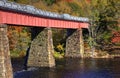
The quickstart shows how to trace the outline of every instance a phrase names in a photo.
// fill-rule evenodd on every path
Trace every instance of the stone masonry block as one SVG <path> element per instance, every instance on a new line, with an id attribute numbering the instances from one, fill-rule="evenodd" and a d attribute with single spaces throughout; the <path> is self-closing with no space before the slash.
<path id="1" fill-rule="evenodd" d="M 9 41 L 7 35 L 7 25 L 1 24 L 0 27 L 0 78 L 13 78 L 13 74 L 12 69 L 10 56 L 9 45 Z"/>
<path id="2" fill-rule="evenodd" d="M 69 32 L 67 33 L 71 33 L 68 37 L 66 41 L 66 50 L 65 57 L 70 57 L 77 58 L 75 57 L 80 58 L 82 58 L 84 53 L 84 49 L 83 45 L 84 47 L 83 43 L 82 30 L 83 29 L 76 29 L 78 30 L 74 30 L 74 33 L 72 29 L 72 33 L 71 32 L 69 29 Z"/>
<path id="3" fill-rule="evenodd" d="M 31 67 L 31 66 L 35 67 L 33 66 L 40 67 L 51 67 L 55 66 L 55 61 L 53 55 L 54 50 L 53 49 L 52 33 L 52 32 L 50 28 L 33 28 L 32 33 L 32 40 L 33 40 L 31 44 L 30 51 L 29 50 L 28 64 L 27 65 Z"/>

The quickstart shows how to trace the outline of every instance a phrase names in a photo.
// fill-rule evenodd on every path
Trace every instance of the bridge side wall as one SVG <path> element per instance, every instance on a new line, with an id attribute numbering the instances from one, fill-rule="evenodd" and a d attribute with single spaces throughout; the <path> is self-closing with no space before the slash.
<path id="1" fill-rule="evenodd" d="M 81 29 L 73 30 L 68 30 L 68 37 L 66 41 L 66 48 L 65 57 L 69 57 L 78 58 L 83 58 L 84 50 L 84 46 L 82 33 L 82 29 L 80 28 Z"/>
<path id="2" fill-rule="evenodd" d="M 7 25 L 1 24 L 0 25 L 0 78 L 13 78 L 13 74 L 12 69 L 10 56 L 9 45 L 9 43 L 7 35 Z"/>
<path id="3" fill-rule="evenodd" d="M 54 67 L 55 65 L 55 61 L 53 55 L 54 50 L 53 49 L 52 33 L 51 28 L 32 28 L 32 40 L 33 40 L 31 44 L 29 55 L 28 62 L 28 66 L 29 66 L 32 67 L 30 66 L 45 67 Z"/>
<path id="4" fill-rule="evenodd" d="M 0 23 L 2 23 L 14 25 L 18 25 L 22 26 L 20 25 L 26 26 L 41 27 L 45 27 L 60 28 L 72 28 L 76 29 L 81 27 L 82 28 L 88 28 L 89 24 L 84 22 L 71 21 L 65 20 L 54 19 L 46 18 L 35 16 L 34 16 L 27 14 L 16 13 L 18 12 L 15 13 L 15 12 L 4 11 L 0 10 L 0 15 L 1 19 L 0 17 Z"/>

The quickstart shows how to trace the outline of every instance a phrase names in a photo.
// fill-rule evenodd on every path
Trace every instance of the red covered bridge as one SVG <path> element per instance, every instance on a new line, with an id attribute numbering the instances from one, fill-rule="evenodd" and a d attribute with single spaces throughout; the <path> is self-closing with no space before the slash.
<path id="1" fill-rule="evenodd" d="M 82 28 L 88 28 L 89 26 L 89 20 L 88 18 L 78 17 L 72 16 L 68 14 L 62 14 L 62 15 L 57 13 L 49 12 L 41 10 L 29 5 L 21 5 L 13 2 L 9 2 L 5 0 L 0 0 L 0 65 L 1 69 L 0 74 L 0 78 L 13 78 L 10 57 L 9 47 L 9 43 L 7 35 L 7 27 L 10 25 L 21 26 L 25 26 L 32 27 L 33 40 L 31 43 L 31 45 L 27 53 L 28 58 L 27 63 L 28 66 L 32 66 L 47 67 L 51 67 L 55 66 L 55 61 L 53 55 L 53 48 L 52 33 L 51 28 L 64 28 L 69 29 L 70 34 L 69 35 L 67 38 L 66 43 L 66 52 L 65 56 L 68 57 L 83 57 L 84 50 L 83 43 L 82 32 Z"/>
<path id="2" fill-rule="evenodd" d="M 29 26 L 44 27 L 48 27 L 63 28 L 74 28 L 72 29 L 81 28 L 88 28 L 88 23 L 85 22 L 89 22 L 88 18 L 78 17 L 72 16 L 68 14 L 63 14 L 61 15 L 57 13 L 49 12 L 41 10 L 38 9 L 32 6 L 28 5 L 21 5 L 11 2 L 6 2 L 0 1 L 0 23 L 3 24 L 21 25 L 25 26 Z"/>
<path id="3" fill-rule="evenodd" d="M 48 27 L 63 28 L 70 28 L 74 29 L 81 28 L 88 28 L 88 23 L 80 21 L 82 22 L 79 21 L 69 20 L 60 19 L 58 18 L 59 19 L 55 18 L 43 17 L 33 15 L 20 13 L 16 12 L 12 12 L 5 10 L 0 10 L 0 23 L 3 24 L 7 24 L 18 25 L 29 26 L 44 27 Z"/>

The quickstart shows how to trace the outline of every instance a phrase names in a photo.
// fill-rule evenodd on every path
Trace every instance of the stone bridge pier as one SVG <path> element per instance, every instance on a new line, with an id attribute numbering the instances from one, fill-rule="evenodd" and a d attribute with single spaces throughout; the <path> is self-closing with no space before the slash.
<path id="1" fill-rule="evenodd" d="M 10 56 L 9 45 L 9 43 L 7 35 L 7 25 L 1 24 L 0 25 L 0 78 L 13 78 L 13 74 L 12 69 Z"/>
<path id="2" fill-rule="evenodd" d="M 84 51 L 84 47 L 83 36 L 82 37 L 83 33 L 82 35 L 82 29 L 81 28 L 79 29 L 67 29 L 67 34 L 66 47 L 65 57 L 69 57 L 78 58 L 83 58 Z"/>
<path id="3" fill-rule="evenodd" d="M 34 27 L 31 29 L 32 33 L 31 31 L 32 37 L 32 42 L 30 48 L 28 60 L 28 62 L 27 66 L 30 67 L 35 67 L 33 66 L 42 67 L 54 67 L 55 65 L 55 61 L 53 55 L 54 50 L 53 47 L 52 33 L 51 28 L 46 28 Z"/>

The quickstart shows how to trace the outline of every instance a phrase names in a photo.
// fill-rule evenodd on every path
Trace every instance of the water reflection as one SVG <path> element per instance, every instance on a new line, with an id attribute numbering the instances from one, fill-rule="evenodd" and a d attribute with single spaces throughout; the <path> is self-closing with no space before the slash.
<path id="1" fill-rule="evenodd" d="M 66 59 L 62 61 L 60 60 L 57 61 L 57 63 L 56 68 L 50 69 L 46 68 L 42 68 L 28 69 L 30 70 L 15 73 L 15 74 L 14 78 L 120 78 L 120 59 L 73 59 L 69 58 L 71 59 Z"/>

